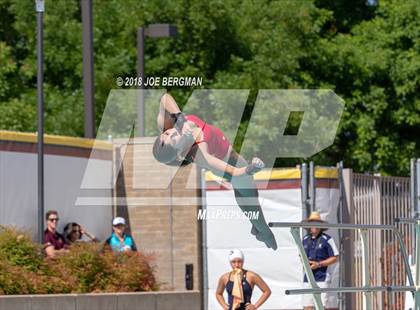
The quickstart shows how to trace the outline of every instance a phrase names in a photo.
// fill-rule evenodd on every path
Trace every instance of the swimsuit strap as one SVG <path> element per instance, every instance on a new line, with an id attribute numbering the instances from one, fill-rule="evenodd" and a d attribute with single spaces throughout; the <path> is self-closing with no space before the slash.
<path id="1" fill-rule="evenodd" d="M 246 279 L 247 270 L 243 270 L 243 279 L 247 280 Z"/>

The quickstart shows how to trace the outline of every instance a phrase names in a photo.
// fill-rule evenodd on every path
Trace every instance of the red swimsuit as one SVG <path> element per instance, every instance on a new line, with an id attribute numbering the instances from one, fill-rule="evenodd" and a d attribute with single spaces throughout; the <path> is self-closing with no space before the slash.
<path id="1" fill-rule="evenodd" d="M 227 153 L 230 146 L 229 140 L 225 137 L 223 133 L 220 129 L 216 127 L 206 123 L 198 117 L 194 115 L 186 115 L 186 119 L 196 124 L 201 129 L 203 133 L 203 137 L 202 141 L 197 142 L 194 144 L 198 144 L 202 142 L 206 142 L 208 146 L 208 152 L 212 155 L 222 160 L 223 160 Z"/>

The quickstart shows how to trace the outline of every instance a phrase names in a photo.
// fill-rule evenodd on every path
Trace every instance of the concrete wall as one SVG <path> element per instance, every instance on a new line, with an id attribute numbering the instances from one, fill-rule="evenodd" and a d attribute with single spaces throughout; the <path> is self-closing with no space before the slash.
<path id="1" fill-rule="evenodd" d="M 200 293 L 197 291 L 191 291 L 187 292 L 176 292 L 134 293 L 102 294 L 79 294 L 57 295 L 30 295 L 8 296 L 0 296 L 0 309 L 3 310 L 181 310 L 197 310 L 201 309 Z"/>
<path id="2" fill-rule="evenodd" d="M 81 188 L 89 158 L 91 150 L 85 144 L 93 143 L 93 140 L 77 138 L 52 136 L 46 136 L 45 153 L 45 212 L 50 209 L 58 211 L 60 219 L 58 229 L 60 233 L 68 222 L 76 222 L 80 224 L 93 234 L 100 240 L 105 240 L 109 236 L 112 217 L 112 208 L 107 206 L 87 204 L 83 205 L 77 205 L 78 198 L 93 196 L 97 196 L 97 191 L 92 191 Z M 12 225 L 27 231 L 37 240 L 38 217 L 37 198 L 37 151 L 36 138 L 35 134 L 3 132 L 0 131 L 0 225 Z M 95 150 L 97 156 L 105 159 L 98 159 L 94 156 L 89 165 L 94 169 L 89 173 L 88 182 L 89 188 L 101 188 L 105 184 L 109 185 L 112 168 L 112 150 L 110 144 L 108 150 Z M 101 189 L 100 193 L 103 200 L 111 197 L 112 193 L 110 189 Z M 2 140 L 6 135 L 16 135 L 16 140 Z M 64 145 L 58 145 L 50 144 L 52 138 Z M 32 142 L 22 142 L 18 139 L 25 139 Z"/>
<path id="3" fill-rule="evenodd" d="M 199 171 L 195 165 L 180 168 L 177 172 L 175 168 L 160 164 L 152 157 L 152 148 L 155 138 L 135 138 L 129 143 L 116 148 L 116 161 L 122 163 L 117 179 L 116 194 L 120 198 L 115 213 L 128 219 L 131 232 L 140 250 L 154 253 L 156 257 L 156 264 L 157 280 L 162 283 L 162 288 L 168 290 L 186 290 L 185 283 L 185 272 L 186 264 L 193 264 L 194 290 L 201 290 L 201 224 L 197 219 L 197 211 L 201 206 L 199 185 L 200 179 Z M 153 188 L 157 185 L 168 184 L 165 188 Z M 191 201 L 180 205 L 179 200 Z M 156 203 L 159 199 L 163 203 Z"/>

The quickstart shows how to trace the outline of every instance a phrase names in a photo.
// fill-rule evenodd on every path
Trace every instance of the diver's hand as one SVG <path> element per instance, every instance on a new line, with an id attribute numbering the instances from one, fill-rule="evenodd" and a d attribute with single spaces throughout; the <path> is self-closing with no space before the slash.
<path id="1" fill-rule="evenodd" d="M 174 123 L 174 129 L 175 127 L 178 131 L 178 132 L 182 133 L 182 128 L 183 130 L 184 125 L 187 121 L 185 114 L 181 112 L 177 112 L 179 113 L 172 113 L 171 116 Z"/>
<path id="2" fill-rule="evenodd" d="M 251 162 L 246 168 L 246 174 L 251 175 L 252 175 L 262 170 L 265 166 L 264 162 L 260 159 L 256 157 L 254 157 Z"/>
<path id="3" fill-rule="evenodd" d="M 178 142 L 174 145 L 174 147 L 177 151 L 178 155 L 186 155 L 192 146 L 195 142 L 195 138 L 193 135 L 194 133 L 193 126 L 187 122 L 185 122 L 182 127 L 180 133 L 181 133 L 181 137 Z"/>
<path id="4" fill-rule="evenodd" d="M 192 137 L 193 133 L 193 129 L 194 130 L 193 126 L 189 123 L 187 122 L 186 121 L 183 125 L 181 133 L 183 134 L 181 135 L 191 135 Z"/>

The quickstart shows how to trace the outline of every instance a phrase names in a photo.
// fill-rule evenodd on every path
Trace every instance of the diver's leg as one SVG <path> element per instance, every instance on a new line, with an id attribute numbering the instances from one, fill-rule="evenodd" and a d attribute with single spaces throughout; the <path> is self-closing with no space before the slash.
<path id="1" fill-rule="evenodd" d="M 257 239 L 266 243 L 266 245 L 274 249 L 278 248 L 273 234 L 266 222 L 258 199 L 259 195 L 252 175 L 243 175 L 241 176 L 230 177 L 230 181 L 234 189 L 235 198 L 239 206 L 244 213 L 246 212 L 250 217 L 249 219 L 253 226 L 251 233 L 256 235 Z M 240 155 L 233 151 L 228 162 L 237 167 L 243 167 L 248 165 L 247 161 Z"/>
<path id="2" fill-rule="evenodd" d="M 258 191 L 253 181 L 252 176 L 242 177 L 232 177 L 232 184 L 234 188 L 235 197 L 239 207 L 240 207 L 243 212 L 248 214 L 249 219 L 255 229 L 251 230 L 251 233 L 255 234 L 257 239 L 266 243 L 266 245 L 276 250 L 277 246 L 274 236 L 271 231 L 267 224 L 262 210 L 258 198 Z"/>

